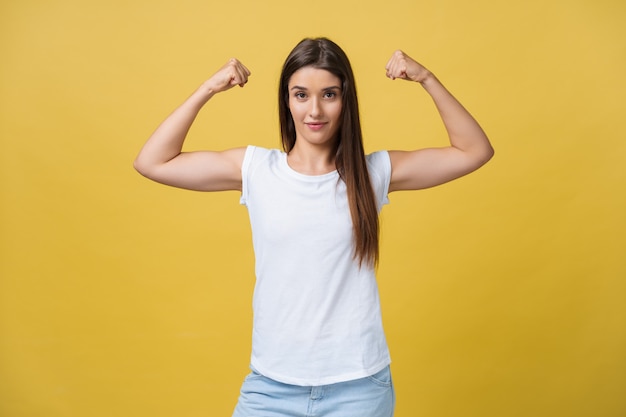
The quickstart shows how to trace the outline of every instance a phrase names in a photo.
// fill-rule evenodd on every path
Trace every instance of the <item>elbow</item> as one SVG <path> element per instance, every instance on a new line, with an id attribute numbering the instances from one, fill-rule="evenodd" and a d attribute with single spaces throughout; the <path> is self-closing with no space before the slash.
<path id="1" fill-rule="evenodd" d="M 492 159 L 495 153 L 493 148 L 489 143 L 484 148 L 474 154 L 473 161 L 473 169 L 471 170 L 476 170 L 484 165 Z"/>
<path id="2" fill-rule="evenodd" d="M 484 159 L 484 163 L 486 163 L 492 159 L 495 154 L 495 151 L 493 147 L 492 147 L 490 143 L 485 151 Z"/>
<path id="3" fill-rule="evenodd" d="M 495 153 L 495 151 L 489 140 L 485 137 L 484 146 L 483 145 L 481 151 L 478 156 L 480 163 L 481 166 L 485 164 L 490 161 L 493 157 Z"/>
<path id="4" fill-rule="evenodd" d="M 145 177 L 150 178 L 149 172 L 149 168 L 148 164 L 145 163 L 139 155 L 133 162 L 133 168 L 140 174 Z"/>
<path id="5" fill-rule="evenodd" d="M 138 156 L 133 162 L 133 168 L 139 173 L 143 175 L 143 167 L 139 158 Z"/>

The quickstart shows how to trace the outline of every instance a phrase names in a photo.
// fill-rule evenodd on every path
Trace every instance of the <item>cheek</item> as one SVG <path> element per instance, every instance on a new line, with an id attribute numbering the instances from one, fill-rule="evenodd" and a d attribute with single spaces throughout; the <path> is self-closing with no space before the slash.
<path id="1" fill-rule="evenodd" d="M 343 105 L 339 104 L 333 108 L 332 111 L 332 116 L 334 120 L 338 123 L 341 121 L 342 107 L 342 106 Z"/>
<path id="2" fill-rule="evenodd" d="M 292 117 L 292 119 L 299 119 L 302 113 L 302 107 L 295 104 L 290 103 L 289 106 L 289 110 Z"/>

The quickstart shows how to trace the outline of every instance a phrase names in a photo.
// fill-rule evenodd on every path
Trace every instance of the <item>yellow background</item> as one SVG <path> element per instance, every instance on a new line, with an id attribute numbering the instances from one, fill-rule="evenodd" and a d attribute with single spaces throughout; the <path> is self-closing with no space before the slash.
<path id="1" fill-rule="evenodd" d="M 429 191 L 394 194 L 383 212 L 382 253 L 379 281 L 397 391 L 397 417 L 626 416 L 626 182 L 625 88 L 626 60 L 626 3 L 620 0 L 578 0 L 507 2 L 450 0 L 429 2 L 297 1 L 151 1 L 4 0 L 0 5 L 0 417 L 230 416 L 247 368 L 250 347 L 253 258 L 247 214 L 236 193 L 206 194 L 172 189 L 146 181 L 131 168 L 135 154 L 159 122 L 232 55 L 239 58 L 254 72 L 247 86 L 219 96 L 207 105 L 193 129 L 185 149 L 222 148 L 244 145 L 278 146 L 276 99 L 277 80 L 283 59 L 301 37 L 323 35 L 334 39 L 348 52 L 356 72 L 367 150 L 443 145 L 445 134 L 430 99 L 419 86 L 384 78 L 384 65 L 394 49 L 401 48 L 431 69 L 483 124 L 497 151 L 493 161 L 473 175 Z"/>

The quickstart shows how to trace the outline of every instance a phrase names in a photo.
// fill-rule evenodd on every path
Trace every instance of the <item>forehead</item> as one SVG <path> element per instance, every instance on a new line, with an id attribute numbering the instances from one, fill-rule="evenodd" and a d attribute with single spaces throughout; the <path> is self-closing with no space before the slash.
<path id="1" fill-rule="evenodd" d="M 309 88 L 318 88 L 341 87 L 341 81 L 336 75 L 324 69 L 317 68 L 310 66 L 301 68 L 292 74 L 288 84 L 289 88 L 293 86 L 297 86 Z"/>

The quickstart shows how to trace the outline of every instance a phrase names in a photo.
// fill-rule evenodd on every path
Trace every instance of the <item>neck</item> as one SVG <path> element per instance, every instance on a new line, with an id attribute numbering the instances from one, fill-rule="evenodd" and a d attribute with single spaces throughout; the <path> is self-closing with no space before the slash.
<path id="1" fill-rule="evenodd" d="M 292 150 L 288 153 L 287 158 L 290 167 L 298 172 L 308 175 L 322 175 L 336 170 L 335 161 L 335 156 L 332 148 L 327 146 L 319 147 L 313 146 L 309 144 L 300 145 L 297 141 Z"/>

